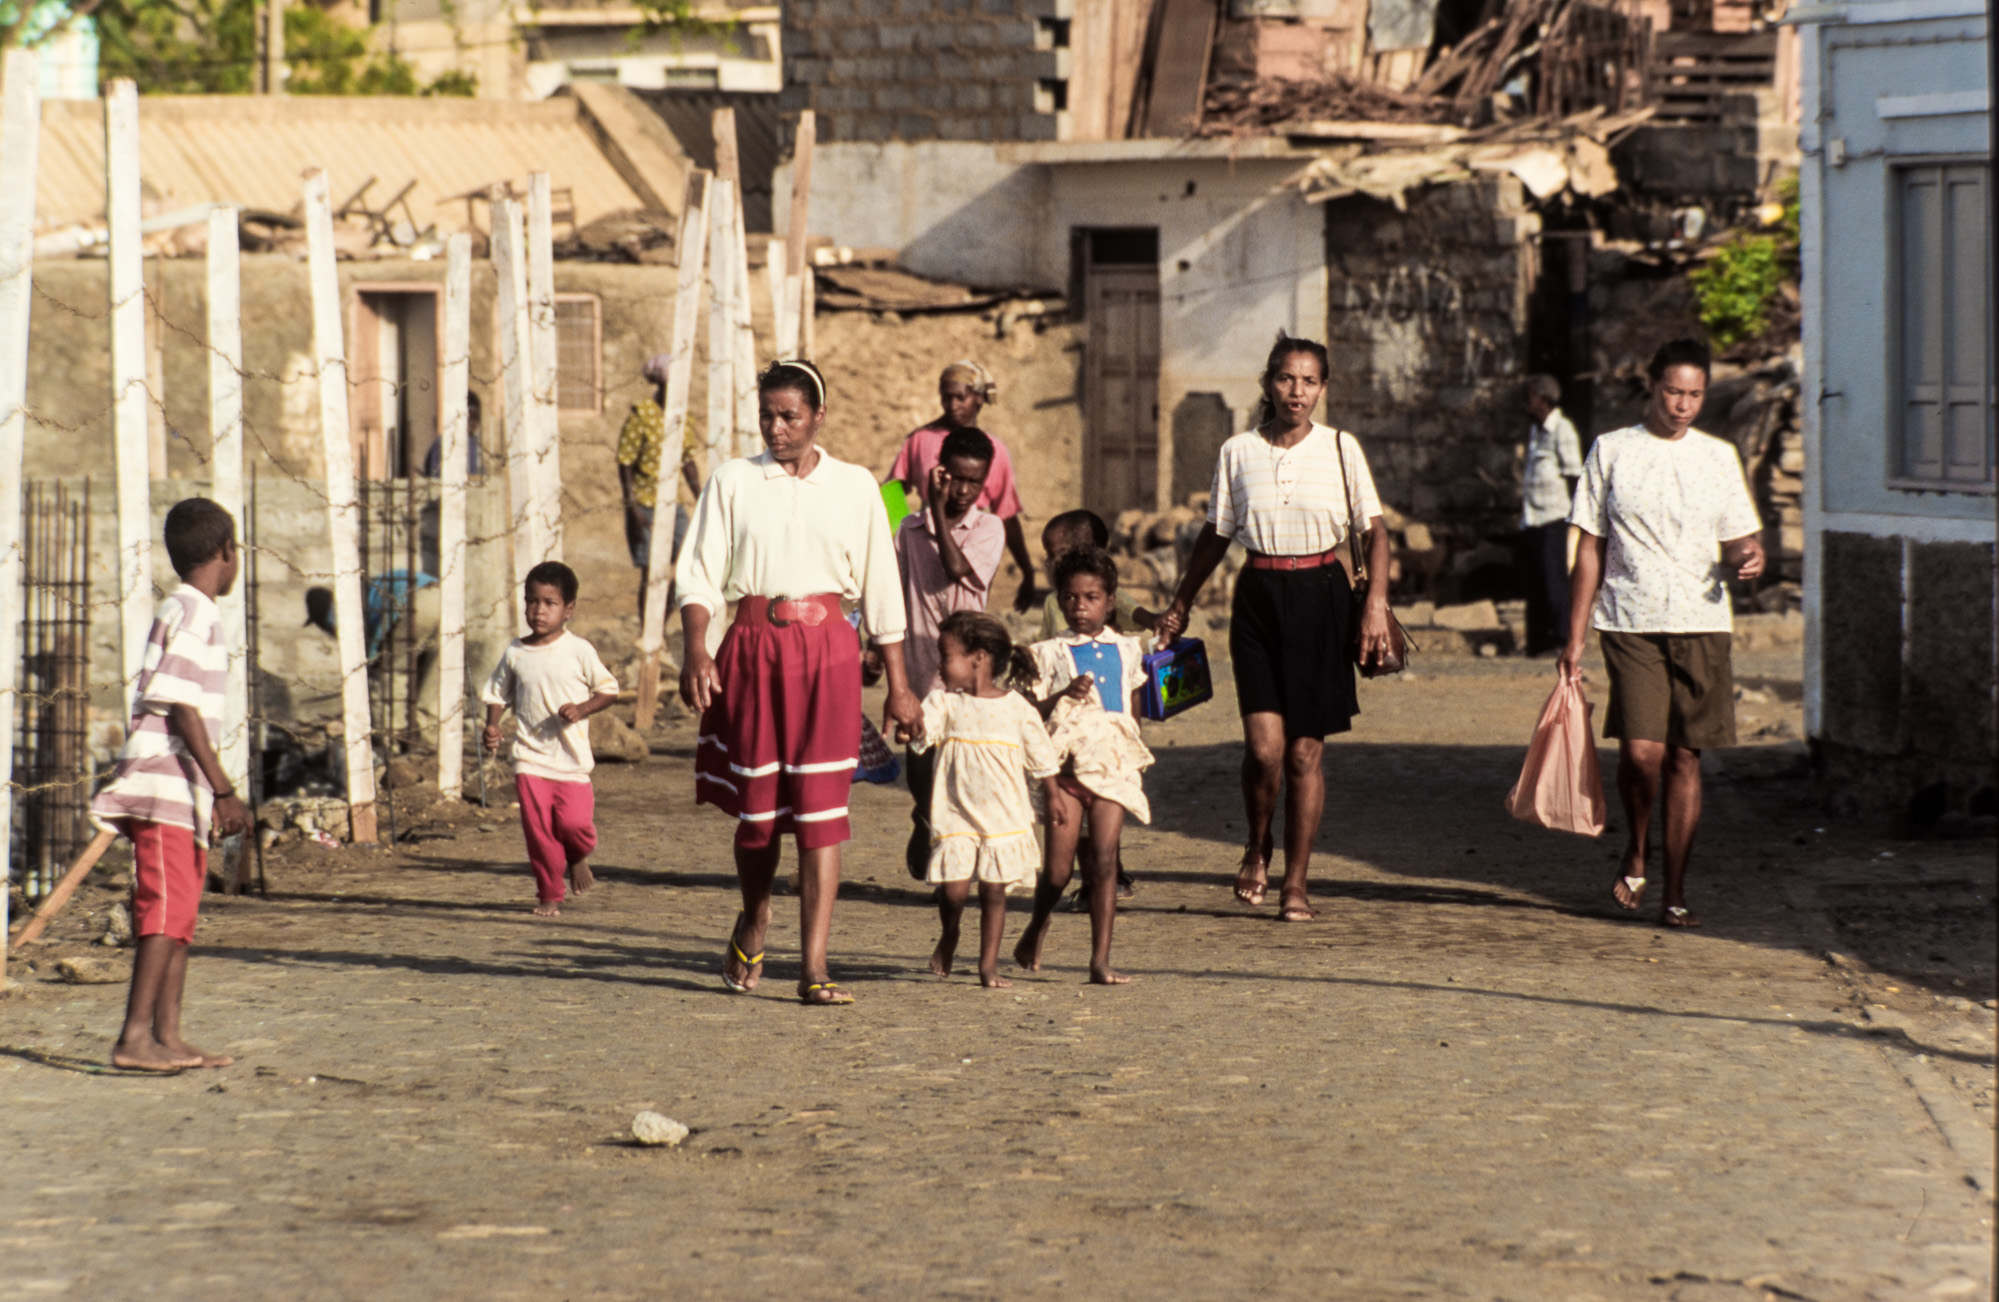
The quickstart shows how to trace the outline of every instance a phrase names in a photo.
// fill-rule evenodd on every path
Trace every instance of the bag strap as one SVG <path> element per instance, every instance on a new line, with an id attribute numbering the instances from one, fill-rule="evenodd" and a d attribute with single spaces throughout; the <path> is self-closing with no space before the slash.
<path id="1" fill-rule="evenodd" d="M 1356 585 L 1368 577 L 1358 543 L 1358 534 L 1354 527 L 1355 512 L 1350 483 L 1344 464 L 1344 446 L 1347 434 L 1334 428 L 1336 463 L 1339 467 L 1343 501 L 1348 514 L 1346 526 L 1353 578 Z"/>

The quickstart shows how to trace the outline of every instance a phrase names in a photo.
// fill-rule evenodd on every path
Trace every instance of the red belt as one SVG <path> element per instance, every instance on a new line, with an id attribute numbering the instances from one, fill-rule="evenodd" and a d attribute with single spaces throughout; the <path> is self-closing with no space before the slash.
<path id="1" fill-rule="evenodd" d="M 842 617 L 839 594 L 820 594 L 798 598 L 780 597 L 745 596 L 737 603 L 735 623 L 762 624 L 781 628 L 796 624 L 811 627 Z"/>
<path id="2" fill-rule="evenodd" d="M 1339 563 L 1338 549 L 1333 549 L 1322 553 L 1309 555 L 1276 555 L 1252 553 L 1247 562 L 1250 568 L 1269 570 L 1292 571 L 1318 568 Z"/>

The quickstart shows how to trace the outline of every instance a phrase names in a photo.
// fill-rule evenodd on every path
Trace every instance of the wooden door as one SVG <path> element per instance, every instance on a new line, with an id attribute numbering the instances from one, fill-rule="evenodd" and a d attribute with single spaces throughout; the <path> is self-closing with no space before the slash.
<path id="1" fill-rule="evenodd" d="M 1087 272 L 1086 419 L 1084 468 L 1086 505 L 1109 521 L 1126 509 L 1156 510 L 1158 475 L 1158 383 L 1160 367 L 1160 302 L 1157 266 L 1115 265 L 1090 267 Z"/>

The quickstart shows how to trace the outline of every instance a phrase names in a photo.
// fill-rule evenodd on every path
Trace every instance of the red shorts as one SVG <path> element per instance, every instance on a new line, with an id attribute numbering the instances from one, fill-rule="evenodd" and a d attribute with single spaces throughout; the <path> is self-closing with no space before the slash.
<path id="1" fill-rule="evenodd" d="M 192 943 L 207 869 L 207 849 L 195 846 L 192 829 L 136 820 L 123 820 L 119 826 L 133 844 L 135 860 L 131 911 L 135 936 L 165 935 L 185 943 Z"/>

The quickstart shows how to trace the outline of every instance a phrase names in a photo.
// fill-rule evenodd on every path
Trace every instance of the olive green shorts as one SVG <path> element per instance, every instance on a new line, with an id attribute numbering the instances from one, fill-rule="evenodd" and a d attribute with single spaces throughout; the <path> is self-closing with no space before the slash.
<path id="1" fill-rule="evenodd" d="M 1735 745 L 1736 735 L 1731 657 L 1731 633 L 1647 634 L 1598 630 L 1610 681 L 1610 698 L 1605 717 L 1605 736 L 1622 739 L 1653 741 L 1695 750 Z"/>

